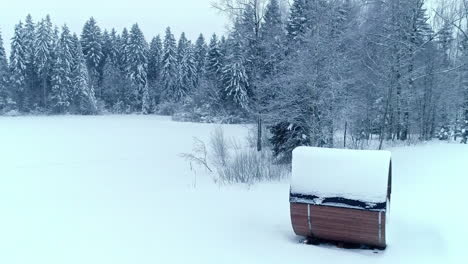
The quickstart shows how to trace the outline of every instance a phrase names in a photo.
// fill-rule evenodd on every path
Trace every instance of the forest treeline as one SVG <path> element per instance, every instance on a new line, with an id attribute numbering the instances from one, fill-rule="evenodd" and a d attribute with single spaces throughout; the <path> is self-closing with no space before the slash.
<path id="1" fill-rule="evenodd" d="M 212 121 L 235 122 L 259 120 L 269 129 L 275 154 L 288 154 L 297 145 L 335 146 L 336 131 L 347 131 L 354 141 L 368 140 L 375 135 L 381 140 L 406 140 L 413 138 L 424 140 L 460 134 L 468 123 L 468 0 L 457 0 L 426 10 L 424 0 L 294 0 L 286 11 L 277 0 L 224 0 L 215 6 L 232 20 L 231 27 L 226 36 L 201 36 L 193 42 L 182 33 L 177 40 L 169 27 L 163 35 L 154 37 L 148 42 L 137 24 L 120 32 L 100 28 L 94 17 L 86 22 L 80 35 L 73 34 L 66 25 L 55 27 L 49 16 L 35 22 L 30 15 L 16 25 L 8 59 L 0 35 L 0 111 L 4 114 L 88 114 L 111 113 L 171 114 L 180 119 L 208 122 Z"/>

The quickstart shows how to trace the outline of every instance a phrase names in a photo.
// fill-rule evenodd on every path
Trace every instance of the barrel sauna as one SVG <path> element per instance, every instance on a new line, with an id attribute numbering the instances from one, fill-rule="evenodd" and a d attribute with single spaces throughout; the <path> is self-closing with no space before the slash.
<path id="1" fill-rule="evenodd" d="M 391 196 L 391 179 L 392 175 L 391 166 L 391 153 L 387 151 L 342 150 L 306 147 L 299 147 L 293 151 L 293 158 L 290 197 L 290 208 L 292 227 L 296 235 L 316 239 L 365 245 L 384 249 L 387 245 L 387 229 L 388 212 Z"/>

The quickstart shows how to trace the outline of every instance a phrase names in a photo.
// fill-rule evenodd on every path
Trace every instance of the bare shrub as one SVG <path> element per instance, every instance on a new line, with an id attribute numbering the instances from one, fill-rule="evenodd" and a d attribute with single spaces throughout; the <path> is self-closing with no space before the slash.
<path id="1" fill-rule="evenodd" d="M 212 159 L 216 167 L 224 167 L 226 166 L 229 159 L 229 149 L 227 139 L 225 138 L 224 131 L 221 127 L 217 127 L 211 134 L 210 141 L 210 148 Z"/>
<path id="2" fill-rule="evenodd" d="M 190 154 L 182 154 L 181 156 L 193 163 L 206 168 L 210 172 L 215 174 L 214 180 L 221 184 L 227 184 L 242 183 L 251 185 L 258 182 L 280 180 L 288 176 L 290 170 L 289 165 L 280 164 L 276 164 L 271 151 L 267 149 L 260 152 L 256 151 L 256 149 L 248 146 L 244 147 L 238 140 L 228 140 L 225 136 L 222 127 L 217 127 L 210 136 L 209 149 L 206 148 L 205 143 L 196 139 L 194 146 L 194 153 Z"/>
<path id="3" fill-rule="evenodd" d="M 192 163 L 196 163 L 195 164 L 203 167 L 209 171 L 209 172 L 213 172 L 208 163 L 208 158 L 207 160 L 208 153 L 204 142 L 197 138 L 194 138 L 194 143 L 193 150 L 192 148 L 193 153 L 183 153 L 179 155 L 183 158 L 184 158 L 190 162 L 191 167 L 192 169 Z"/>
<path id="4" fill-rule="evenodd" d="M 275 164 L 272 155 L 270 151 L 263 151 L 259 152 L 251 148 L 246 149 L 238 149 L 234 150 L 233 158 L 226 166 L 217 168 L 217 170 L 220 180 L 225 183 L 241 183 L 252 184 L 258 182 L 280 180 L 288 175 L 288 166 L 281 164 Z"/>

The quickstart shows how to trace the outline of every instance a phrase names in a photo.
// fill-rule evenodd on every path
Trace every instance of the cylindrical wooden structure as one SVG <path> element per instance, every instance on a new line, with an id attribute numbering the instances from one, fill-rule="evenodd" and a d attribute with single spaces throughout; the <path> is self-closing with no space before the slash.
<path id="1" fill-rule="evenodd" d="M 375 152 L 366 152 L 339 150 L 336 156 L 334 150 L 327 150 L 312 148 L 303 149 L 293 152 L 293 172 L 290 197 L 290 209 L 292 226 L 296 235 L 307 237 L 332 241 L 366 245 L 384 249 L 387 245 L 387 234 L 386 229 L 388 208 L 391 196 L 391 158 L 389 153 Z M 372 157 L 374 163 L 379 163 L 367 172 L 365 166 L 367 156 Z M 356 184 L 365 184 L 374 181 L 363 188 L 352 186 L 354 176 Z M 346 183 L 340 186 L 340 178 Z M 361 168 L 348 169 L 353 165 Z M 381 179 L 377 181 L 371 177 L 380 177 Z M 372 187 L 375 187 L 375 195 L 373 195 Z M 362 168 L 363 174 L 367 175 L 358 174 Z M 338 155 L 340 159 L 333 159 Z M 340 163 L 347 165 L 340 167 Z M 344 161 L 349 156 L 349 161 Z M 308 152 L 314 152 L 311 156 Z M 333 191 L 336 184 L 336 192 Z M 326 184 L 328 178 L 330 183 Z"/>

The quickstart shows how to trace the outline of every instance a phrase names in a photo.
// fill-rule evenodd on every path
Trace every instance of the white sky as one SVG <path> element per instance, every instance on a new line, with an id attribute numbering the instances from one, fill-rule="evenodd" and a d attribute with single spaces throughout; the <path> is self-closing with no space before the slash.
<path id="1" fill-rule="evenodd" d="M 195 40 L 199 33 L 203 33 L 207 39 L 212 33 L 224 34 L 226 26 L 226 17 L 211 7 L 212 0 L 71 0 L 1 0 L 0 17 L 0 28 L 7 53 L 10 48 L 10 40 L 13 34 L 14 26 L 19 20 L 23 21 L 28 13 L 32 15 L 35 23 L 47 14 L 51 16 L 53 24 L 60 26 L 66 23 L 72 31 L 80 34 L 85 21 L 94 16 L 102 30 L 114 27 L 119 33 L 125 27 L 130 28 L 132 24 L 138 23 L 148 41 L 158 34 L 163 35 L 166 27 L 170 26 L 177 38 L 183 30 L 189 39 Z"/>

